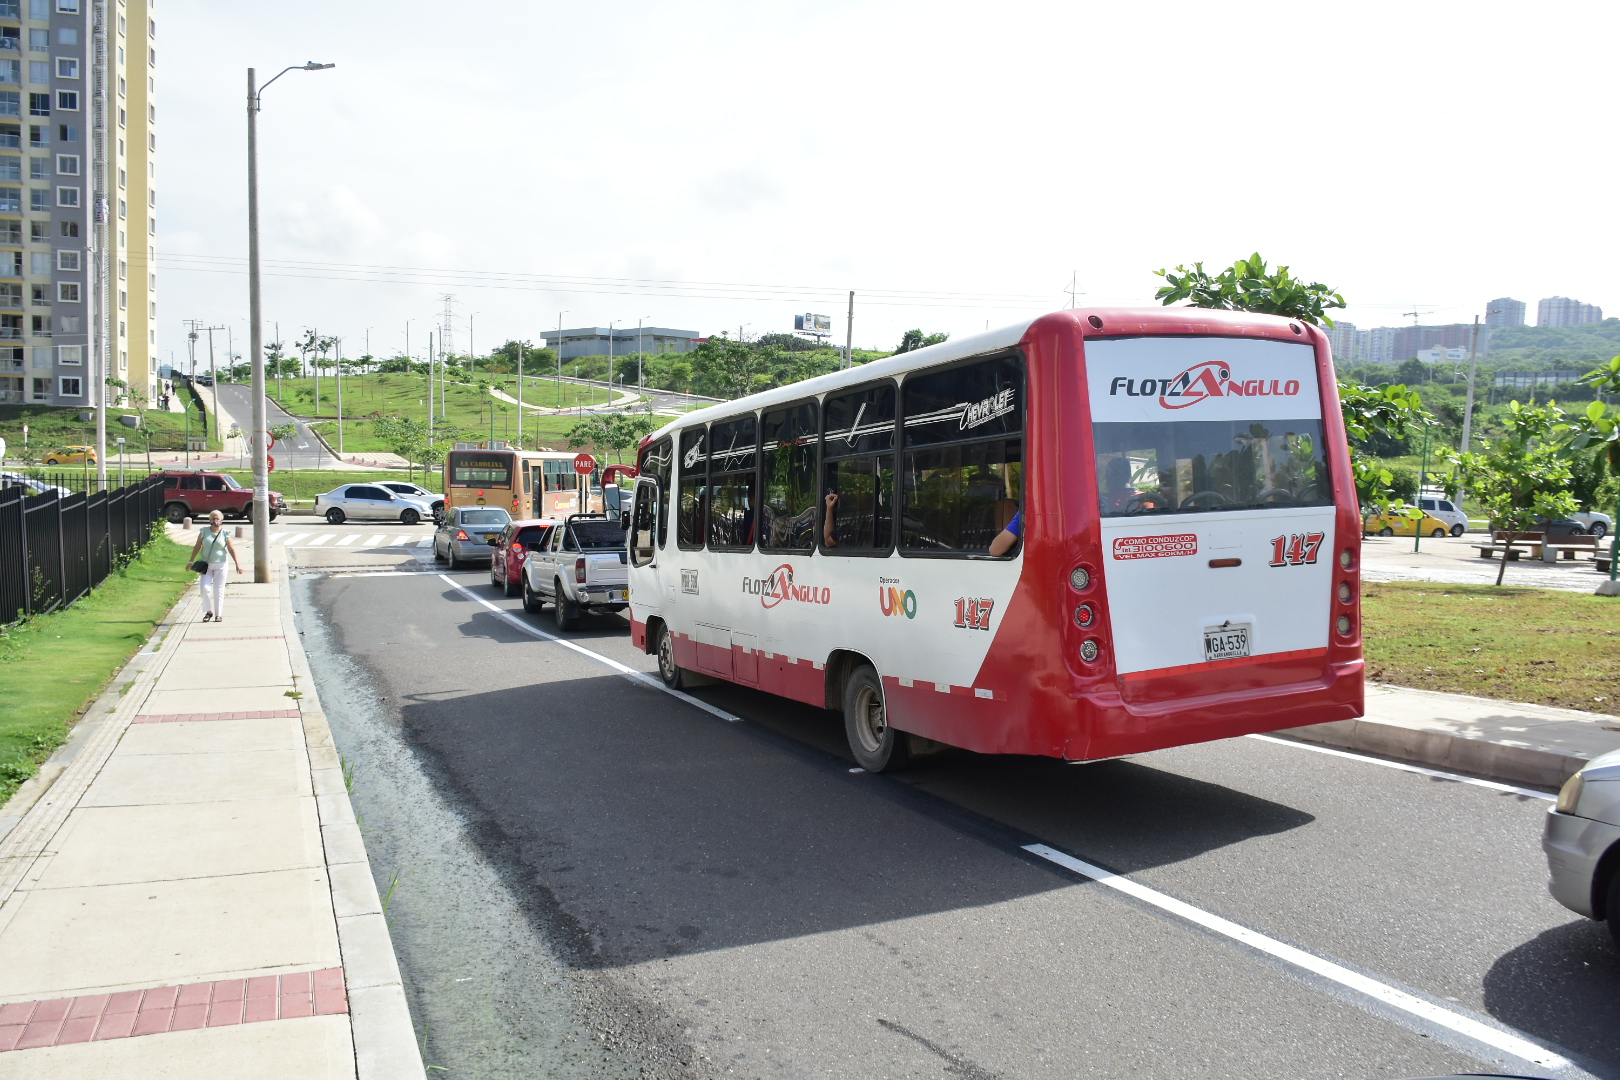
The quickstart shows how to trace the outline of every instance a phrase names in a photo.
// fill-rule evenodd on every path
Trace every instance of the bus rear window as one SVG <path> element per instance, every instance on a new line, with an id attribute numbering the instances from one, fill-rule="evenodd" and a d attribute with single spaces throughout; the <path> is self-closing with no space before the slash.
<path id="1" fill-rule="evenodd" d="M 469 452 L 451 452 L 449 463 L 452 487 L 486 487 L 503 488 L 511 486 L 511 459 Z"/>
<path id="2" fill-rule="evenodd" d="M 1086 370 L 1093 425 L 1098 501 L 1103 516 L 1192 513 L 1333 505 L 1327 466 L 1314 349 L 1309 344 L 1242 338 L 1202 337 L 1145 337 L 1095 340 L 1086 343 Z"/>

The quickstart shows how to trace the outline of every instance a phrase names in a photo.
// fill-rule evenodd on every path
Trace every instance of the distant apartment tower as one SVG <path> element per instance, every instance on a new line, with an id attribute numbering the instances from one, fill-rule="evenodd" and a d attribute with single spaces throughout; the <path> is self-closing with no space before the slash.
<path id="1" fill-rule="evenodd" d="M 1335 362 L 1340 364 L 1360 361 L 1362 357 L 1362 342 L 1366 332 L 1357 330 L 1355 324 L 1342 320 L 1337 320 L 1332 328 L 1328 330 L 1330 348 Z"/>
<path id="2" fill-rule="evenodd" d="M 1485 327 L 1492 328 L 1524 325 L 1527 307 L 1525 303 L 1506 297 L 1490 300 L 1486 306 Z"/>
<path id="3" fill-rule="evenodd" d="M 1566 326 L 1588 324 L 1602 321 L 1603 317 L 1601 308 L 1595 305 L 1585 304 L 1571 298 L 1557 296 L 1539 300 L 1537 326 Z"/>
<path id="4" fill-rule="evenodd" d="M 96 404 L 93 347 L 102 347 L 108 375 L 149 400 L 155 396 L 155 279 L 151 270 L 155 223 L 153 103 L 154 27 L 146 0 L 0 0 L 0 401 L 86 407 Z M 94 241 L 98 223 L 104 228 L 100 258 Z"/>

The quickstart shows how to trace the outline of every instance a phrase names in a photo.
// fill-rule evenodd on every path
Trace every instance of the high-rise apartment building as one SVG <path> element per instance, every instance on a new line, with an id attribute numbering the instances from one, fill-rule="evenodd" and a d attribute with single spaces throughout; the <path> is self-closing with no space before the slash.
<path id="1" fill-rule="evenodd" d="M 1537 326 L 1569 326 L 1599 322 L 1603 320 L 1602 309 L 1596 305 L 1586 304 L 1570 298 L 1557 296 L 1539 300 Z"/>
<path id="2" fill-rule="evenodd" d="M 0 0 L 0 401 L 88 407 L 97 403 L 95 349 L 102 349 L 107 378 L 125 383 L 128 390 L 108 389 L 108 404 L 133 396 L 155 398 L 155 279 L 150 271 L 155 230 L 153 81 L 155 61 L 155 28 L 148 0 Z"/>
<path id="3" fill-rule="evenodd" d="M 1486 305 L 1485 320 L 1486 327 L 1492 328 L 1524 325 L 1527 307 L 1525 303 L 1506 297 L 1490 300 Z"/>

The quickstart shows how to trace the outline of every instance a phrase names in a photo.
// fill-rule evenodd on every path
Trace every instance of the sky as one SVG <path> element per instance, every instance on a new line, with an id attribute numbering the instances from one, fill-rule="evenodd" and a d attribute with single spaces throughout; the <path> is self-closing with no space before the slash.
<path id="1" fill-rule="evenodd" d="M 266 337 L 293 341 L 309 327 L 342 338 L 344 356 L 423 350 L 452 294 L 452 348 L 482 352 L 511 337 L 535 342 L 548 328 L 637 323 L 735 335 L 791 331 L 796 313 L 830 314 L 840 345 L 853 289 L 855 346 L 891 349 L 909 327 L 965 335 L 1069 306 L 1072 281 L 1078 305 L 1154 305 L 1155 269 L 1199 260 L 1218 268 L 1254 251 L 1341 291 L 1357 326 L 1470 321 L 1495 296 L 1527 301 L 1560 294 L 1620 312 L 1611 55 L 1620 13 L 1616 4 L 1384 3 L 1335 4 L 822 2 L 557 3 L 552 0 L 455 5 L 404 0 L 245 4 L 158 0 L 158 358 L 184 360 L 186 319 L 231 328 L 236 352 L 247 353 L 245 78 L 311 60 L 336 63 L 328 72 L 291 71 L 264 94 L 259 131 Z"/>

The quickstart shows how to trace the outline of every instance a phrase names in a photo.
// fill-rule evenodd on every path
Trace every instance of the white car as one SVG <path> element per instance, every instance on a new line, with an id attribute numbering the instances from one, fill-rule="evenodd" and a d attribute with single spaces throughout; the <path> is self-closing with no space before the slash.
<path id="1" fill-rule="evenodd" d="M 1596 511 L 1585 511 L 1569 515 L 1569 519 L 1580 523 L 1585 529 L 1588 534 L 1601 538 L 1609 534 L 1613 529 L 1614 525 L 1613 520 L 1609 515 Z"/>
<path id="2" fill-rule="evenodd" d="M 444 516 L 444 497 L 413 483 L 386 480 L 378 481 L 379 485 L 394 493 L 420 502 L 425 500 L 428 504 L 435 522 L 442 523 Z"/>
<path id="3" fill-rule="evenodd" d="M 316 497 L 314 507 L 316 515 L 323 516 L 330 524 L 343 524 L 346 520 L 365 521 L 397 521 L 405 525 L 414 525 L 424 518 L 431 517 L 433 512 L 429 500 L 421 497 L 396 494 L 379 484 L 347 484 Z"/>
<path id="4" fill-rule="evenodd" d="M 1420 508 L 1431 516 L 1445 523 L 1448 527 L 1451 536 L 1460 538 L 1467 530 L 1469 522 L 1466 513 L 1459 510 L 1451 500 L 1439 497 L 1423 496 L 1419 501 Z"/>

